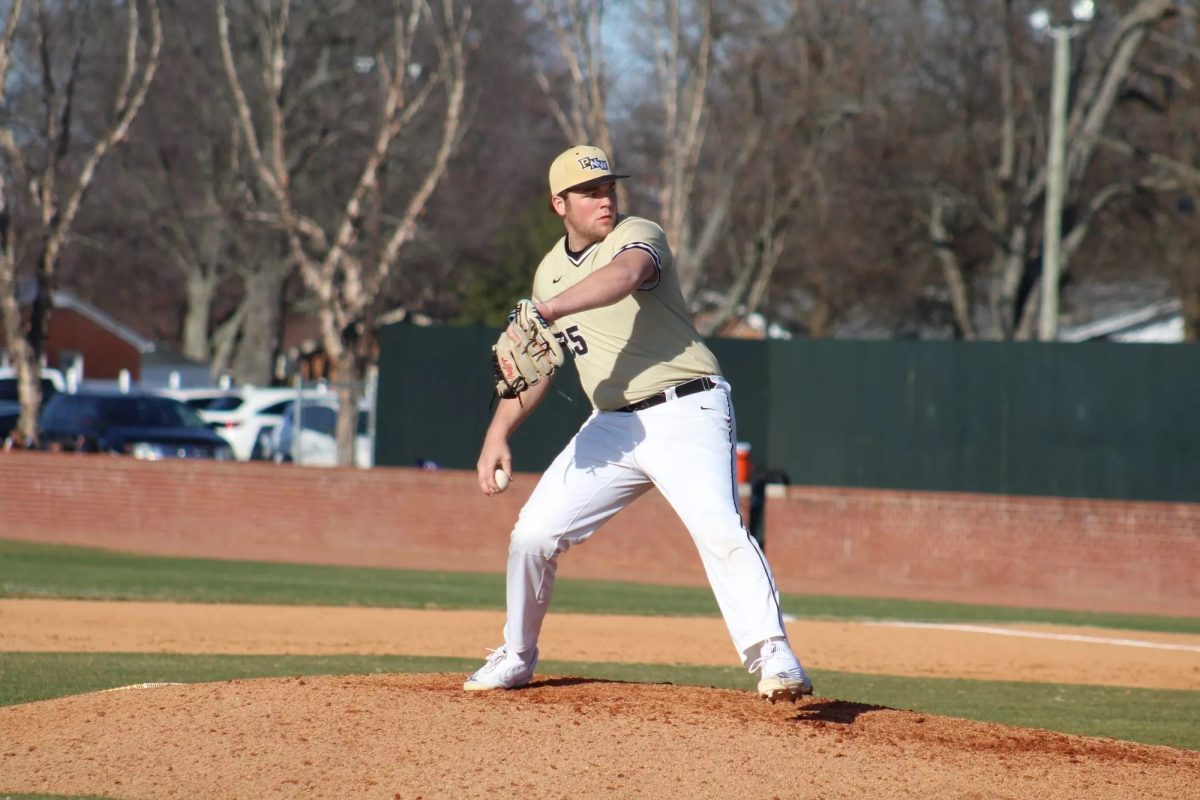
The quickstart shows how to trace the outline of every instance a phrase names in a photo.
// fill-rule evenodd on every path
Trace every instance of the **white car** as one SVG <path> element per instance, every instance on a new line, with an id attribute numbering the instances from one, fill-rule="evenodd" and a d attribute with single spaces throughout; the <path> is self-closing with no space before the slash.
<path id="1" fill-rule="evenodd" d="M 289 407 L 293 406 L 299 398 L 305 402 L 331 398 L 333 393 L 326 389 L 298 390 L 294 388 L 252 388 L 244 387 L 240 394 L 216 399 L 205 409 L 199 412 L 209 427 L 229 442 L 237 460 L 270 459 L 272 436 Z"/>
<path id="2" fill-rule="evenodd" d="M 336 399 L 330 398 L 305 403 L 289 408 L 274 433 L 272 442 L 273 460 L 277 463 L 296 463 L 309 466 L 337 466 L 336 430 L 338 407 Z M 373 465 L 373 441 L 371 436 L 370 409 L 365 403 L 360 408 L 358 416 L 354 458 L 356 467 L 369 467 Z M 299 438 L 295 434 L 297 409 L 302 422 Z"/>

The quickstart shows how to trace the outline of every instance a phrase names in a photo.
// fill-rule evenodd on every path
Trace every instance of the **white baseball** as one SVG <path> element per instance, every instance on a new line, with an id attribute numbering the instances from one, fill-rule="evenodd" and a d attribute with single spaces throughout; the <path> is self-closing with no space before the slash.
<path id="1" fill-rule="evenodd" d="M 497 486 L 499 492 L 505 491 L 509 484 L 510 478 L 508 474 L 502 469 L 496 469 L 494 476 L 494 480 Z"/>

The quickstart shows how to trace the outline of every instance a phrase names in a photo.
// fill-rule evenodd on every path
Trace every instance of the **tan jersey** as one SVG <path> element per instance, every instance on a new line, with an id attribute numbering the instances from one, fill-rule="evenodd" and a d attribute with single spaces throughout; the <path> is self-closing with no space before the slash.
<path id="1" fill-rule="evenodd" d="M 594 407 L 610 411 L 644 399 L 674 385 L 698 376 L 720 374 L 718 363 L 691 323 L 663 230 L 657 224 L 638 217 L 621 217 L 612 233 L 574 258 L 567 250 L 565 237 L 544 257 L 535 274 L 532 297 L 535 302 L 545 302 L 609 263 L 620 251 L 637 246 L 653 256 L 658 274 L 637 291 L 609 306 L 562 317 L 554 325 L 565 339 L 564 346 L 573 352 L 582 387 Z"/>

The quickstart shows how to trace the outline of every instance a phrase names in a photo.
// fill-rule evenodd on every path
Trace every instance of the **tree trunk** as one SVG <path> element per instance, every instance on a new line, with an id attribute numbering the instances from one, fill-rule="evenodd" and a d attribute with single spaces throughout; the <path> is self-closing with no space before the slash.
<path id="1" fill-rule="evenodd" d="M 1181 310 L 1183 322 L 1183 335 L 1186 342 L 1196 343 L 1200 341 L 1200 286 L 1196 286 L 1181 298 Z"/>
<path id="2" fill-rule="evenodd" d="M 5 247 L 0 255 L 0 323 L 2 323 L 10 359 L 17 374 L 18 398 L 21 408 L 17 426 L 17 434 L 23 446 L 36 442 L 37 428 L 37 416 L 41 401 L 39 365 L 22 331 L 22 317 L 16 293 L 16 270 L 10 249 Z M 0 224 L 3 228 L 3 239 L 7 239 L 7 217 Z M 0 438 L 7 436 L 11 431 L 0 431 Z"/>
<path id="3" fill-rule="evenodd" d="M 827 296 L 818 293 L 815 297 L 815 304 L 812 310 L 806 315 L 805 322 L 810 337 L 814 339 L 823 339 L 832 337 L 833 330 L 834 310 Z"/>
<path id="4" fill-rule="evenodd" d="M 50 318 L 53 310 L 53 294 L 56 288 L 59 250 L 55 241 L 55 237 L 51 236 L 44 246 L 39 258 L 36 279 L 36 293 L 31 307 L 27 330 L 27 336 L 32 358 L 39 363 L 45 351 L 45 344 L 48 338 Z"/>
<path id="5" fill-rule="evenodd" d="M 336 381 L 339 409 L 337 424 L 337 462 L 339 466 L 355 465 L 357 461 L 356 451 L 358 408 L 360 401 L 364 395 L 366 374 L 365 363 L 350 347 L 346 347 L 336 362 Z"/>
<path id="6" fill-rule="evenodd" d="M 211 275 L 198 271 L 188 274 L 186 282 L 186 309 L 182 333 L 183 355 L 189 359 L 207 363 L 211 357 L 209 337 L 209 329 L 211 309 L 216 290 L 216 281 Z"/>
<path id="7" fill-rule="evenodd" d="M 288 271 L 272 266 L 248 274 L 245 278 L 245 294 L 244 303 L 249 312 L 243 317 L 237 351 L 231 363 L 231 372 L 238 383 L 261 386 L 270 385 L 273 378 L 275 356 L 279 348 L 279 327 L 282 287 Z"/>
<path id="8" fill-rule="evenodd" d="M 209 363 L 210 369 L 210 379 L 215 383 L 228 373 L 237 342 L 237 338 L 243 321 L 249 311 L 244 298 L 242 302 L 234 313 L 217 327 L 212 336 L 212 355 Z"/>
<path id="9" fill-rule="evenodd" d="M 945 223 L 946 199 L 940 192 L 934 191 L 931 200 L 931 209 L 928 223 L 929 235 L 942 270 L 944 279 L 949 292 L 957 329 L 962 339 L 974 340 L 976 336 L 972 313 L 973 305 L 970 298 L 968 286 L 953 247 L 953 240 L 948 231 Z"/>

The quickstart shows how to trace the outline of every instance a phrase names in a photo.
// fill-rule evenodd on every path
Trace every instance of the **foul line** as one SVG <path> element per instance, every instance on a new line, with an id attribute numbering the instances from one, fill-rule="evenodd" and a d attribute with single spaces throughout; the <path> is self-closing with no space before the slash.
<path id="1" fill-rule="evenodd" d="M 1200 653 L 1200 646 L 1183 644 L 1154 642 L 1134 639 L 1116 638 L 1017 630 L 1013 629 L 987 626 L 961 624 L 890 621 L 869 621 L 870 625 L 913 628 L 926 628 L 1017 637 L 1125 646 Z"/>
<path id="2" fill-rule="evenodd" d="M 97 691 L 100 693 L 122 691 L 140 689 L 150 689 L 171 686 L 186 685 L 180 682 L 149 682 L 137 684 L 110 688 Z"/>

